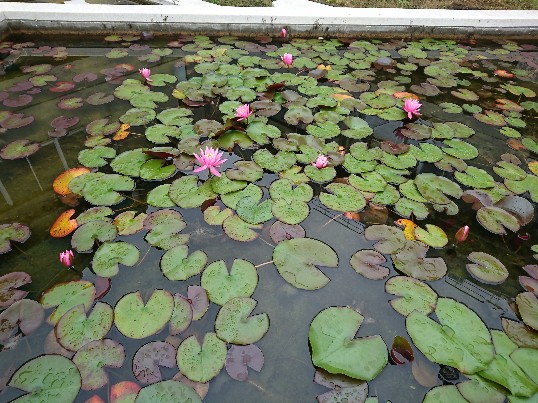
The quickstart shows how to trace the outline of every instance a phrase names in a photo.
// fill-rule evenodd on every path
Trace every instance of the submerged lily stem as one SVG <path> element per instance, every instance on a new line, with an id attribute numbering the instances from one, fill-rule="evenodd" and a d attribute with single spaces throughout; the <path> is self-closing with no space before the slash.
<path id="1" fill-rule="evenodd" d="M 138 267 L 143 261 L 146 257 L 150 251 L 151 249 L 151 244 L 150 246 L 142 258 L 137 264 Z"/>
<path id="2" fill-rule="evenodd" d="M 14 243 L 10 244 L 21 253 L 29 257 L 30 261 L 31 259 L 31 255 L 23 250 L 18 246 Z"/>
<path id="3" fill-rule="evenodd" d="M 321 226 L 318 230 L 318 232 L 322 229 L 327 225 L 338 218 L 339 217 L 343 215 L 345 213 L 342 213 L 332 218 L 327 222 Z"/>
<path id="4" fill-rule="evenodd" d="M 255 268 L 261 267 L 265 265 L 273 263 L 273 260 L 270 261 L 256 265 L 255 264 Z"/>
<path id="5" fill-rule="evenodd" d="M 123 196 L 138 203 L 148 206 L 150 205 L 146 203 L 131 197 L 121 193 L 119 193 Z"/>

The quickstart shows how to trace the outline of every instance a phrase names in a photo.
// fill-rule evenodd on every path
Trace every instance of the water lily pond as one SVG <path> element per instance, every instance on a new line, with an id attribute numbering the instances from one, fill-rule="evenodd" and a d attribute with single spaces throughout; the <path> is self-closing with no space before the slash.
<path id="1" fill-rule="evenodd" d="M 274 37 L 243 38 L 178 35 L 172 38 L 153 37 L 149 33 L 88 38 L 14 37 L 0 43 L 0 389 L 0 401 L 37 402 L 352 402 L 538 402 L 538 229 L 535 211 L 538 198 L 538 44 L 527 41 L 383 40 L 281 37 L 277 31 Z"/>

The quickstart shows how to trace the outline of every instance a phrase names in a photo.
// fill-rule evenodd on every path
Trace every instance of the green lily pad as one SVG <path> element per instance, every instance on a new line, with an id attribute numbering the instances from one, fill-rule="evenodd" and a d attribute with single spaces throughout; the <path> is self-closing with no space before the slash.
<path id="1" fill-rule="evenodd" d="M 311 124 L 306 127 L 307 132 L 311 135 L 317 138 L 324 139 L 331 139 L 337 137 L 340 133 L 340 129 L 338 125 L 329 121 L 325 121 L 327 122 L 319 123 L 316 125 Z"/>
<path id="2" fill-rule="evenodd" d="M 456 180 L 464 185 L 477 189 L 481 189 L 490 188 L 494 186 L 494 178 L 485 171 L 481 169 L 471 166 L 470 166 L 463 172 L 455 172 L 454 176 Z"/>
<path id="3" fill-rule="evenodd" d="M 275 248 L 273 254 L 273 262 L 282 277 L 292 285 L 300 289 L 313 290 L 321 288 L 327 284 L 330 280 L 316 266 L 334 267 L 338 267 L 338 257 L 334 250 L 329 246 L 320 241 L 309 238 L 294 238 L 296 239 L 285 240 L 279 243 Z"/>
<path id="4" fill-rule="evenodd" d="M 229 273 L 224 261 L 220 260 L 212 263 L 205 269 L 202 275 L 201 282 L 202 287 L 207 291 L 208 296 L 211 301 L 219 305 L 223 305 L 232 298 L 237 297 L 250 297 L 254 292 L 258 282 L 258 275 L 256 269 L 253 264 L 246 260 L 240 259 L 235 259 Z"/>
<path id="5" fill-rule="evenodd" d="M 536 349 L 526 348 L 519 348 L 513 352 L 510 357 L 526 374 L 535 384 L 538 383 L 538 370 L 537 363 L 538 358 L 537 354 L 538 352 Z M 534 392 L 538 391 L 538 386 L 535 386 Z"/>
<path id="6" fill-rule="evenodd" d="M 383 191 L 387 185 L 387 183 L 383 177 L 377 172 L 369 172 L 361 175 L 362 176 L 353 175 L 355 174 L 349 176 L 349 183 L 354 187 L 364 192 L 373 192 L 375 193 Z"/>
<path id="7" fill-rule="evenodd" d="M 484 252 L 473 252 L 468 255 L 468 259 L 475 264 L 467 264 L 466 267 L 469 273 L 476 279 L 487 284 L 501 284 L 508 278 L 509 273 L 505 266 L 496 258 Z"/>
<path id="8" fill-rule="evenodd" d="M 538 176 L 532 175 L 528 175 L 522 180 L 516 180 L 506 179 L 504 182 L 506 188 L 512 192 L 520 195 L 526 192 L 529 192 L 531 199 L 534 203 L 538 203 Z"/>
<path id="9" fill-rule="evenodd" d="M 157 119 L 163 124 L 168 125 L 179 126 L 183 126 L 192 122 L 192 118 L 189 117 L 194 114 L 192 111 L 186 108 L 171 108 L 162 111 L 157 115 Z"/>
<path id="10" fill-rule="evenodd" d="M 522 143 L 527 149 L 536 154 L 538 154 L 538 142 L 529 137 L 526 137 L 522 139 Z"/>
<path id="11" fill-rule="evenodd" d="M 490 333 L 480 318 L 474 312 L 464 305 L 449 298 L 438 298 L 435 312 L 440 324 L 427 317 L 424 313 L 413 311 L 407 316 L 406 323 L 407 330 L 412 339 L 415 346 L 430 360 L 437 363 L 454 367 L 464 374 L 473 374 L 487 368 L 494 356 L 494 351 Z"/>
<path id="12" fill-rule="evenodd" d="M 131 104 L 134 108 L 143 109 L 156 109 L 158 106 L 156 102 L 167 102 L 169 98 L 167 95 L 161 92 L 156 92 L 152 91 L 147 93 L 133 95 L 129 100 Z"/>
<path id="13" fill-rule="evenodd" d="M 56 307 L 49 317 L 48 322 L 55 325 L 67 311 L 76 306 L 82 304 L 86 311 L 90 308 L 96 295 L 96 291 L 94 286 L 91 282 L 85 281 L 72 281 L 70 282 L 57 284 L 44 293 L 40 300 L 40 302 L 45 309 Z"/>
<path id="14" fill-rule="evenodd" d="M 116 216 L 113 221 L 117 228 L 119 235 L 132 235 L 139 232 L 143 230 L 143 223 L 148 214 L 142 213 L 137 214 L 135 211 L 125 211 Z"/>
<path id="15" fill-rule="evenodd" d="M 176 402 L 181 403 L 201 403 L 202 401 L 194 389 L 185 383 L 173 380 L 167 380 L 152 384 L 141 389 L 136 396 L 134 403 L 145 403 L 149 402 L 158 403 Z"/>
<path id="16" fill-rule="evenodd" d="M 304 168 L 304 173 L 313 181 L 317 183 L 325 183 L 330 181 L 336 177 L 336 170 L 332 167 L 327 167 L 319 169 L 311 165 L 309 165 Z"/>
<path id="17" fill-rule="evenodd" d="M 468 402 L 461 394 L 458 389 L 455 385 L 444 385 L 440 386 L 437 386 L 430 390 L 425 396 L 422 403 L 464 403 Z"/>
<path id="18" fill-rule="evenodd" d="M 217 376 L 224 366 L 227 352 L 226 343 L 218 338 L 215 333 L 206 333 L 202 345 L 198 342 L 197 337 L 193 335 L 184 340 L 178 348 L 176 357 L 178 366 L 181 370 L 182 374 L 192 381 L 199 382 L 207 382 Z"/>
<path id="19" fill-rule="evenodd" d="M 338 183 L 331 183 L 325 187 L 325 190 L 331 193 L 326 193 L 322 192 L 319 196 L 319 201 L 329 208 L 338 211 L 346 212 L 347 211 L 360 211 L 365 207 L 366 201 L 361 193 L 354 187 L 349 185 Z"/>
<path id="20" fill-rule="evenodd" d="M 400 194 L 395 187 L 391 185 L 387 185 L 383 191 L 376 194 L 371 200 L 371 202 L 380 205 L 391 205 L 396 203 L 400 198 Z"/>
<path id="21" fill-rule="evenodd" d="M 242 190 L 226 194 L 221 195 L 221 199 L 224 204 L 228 207 L 234 209 L 236 208 L 238 201 L 246 197 L 250 197 L 256 200 L 261 200 L 263 196 L 263 192 L 260 187 L 253 184 L 249 184 Z"/>
<path id="22" fill-rule="evenodd" d="M 391 168 L 398 169 L 403 169 L 415 167 L 417 163 L 417 159 L 410 153 L 407 152 L 399 155 L 395 155 L 384 152 L 381 161 L 382 163 Z"/>
<path id="23" fill-rule="evenodd" d="M 185 245 L 178 245 L 168 250 L 162 257 L 160 263 L 160 267 L 165 277 L 172 281 L 179 280 L 185 280 L 201 273 L 207 263 L 207 255 L 202 251 L 196 251 L 189 255 L 188 252 L 188 247 Z"/>
<path id="24" fill-rule="evenodd" d="M 163 184 L 155 188 L 148 192 L 146 201 L 150 206 L 165 208 L 174 207 L 175 203 L 170 199 L 169 194 L 170 184 Z"/>
<path id="25" fill-rule="evenodd" d="M 313 196 L 313 190 L 308 184 L 300 184 L 294 187 L 289 179 L 280 179 L 272 183 L 269 190 L 273 203 L 272 211 L 274 216 L 285 223 L 290 224 L 298 224 L 308 217 L 309 209 L 307 202 L 311 200 Z"/>
<path id="26" fill-rule="evenodd" d="M 260 224 L 269 220 L 273 218 L 272 209 L 272 200 L 268 199 L 258 204 L 258 199 L 250 197 L 246 197 L 239 200 L 236 205 L 236 212 L 239 217 L 243 220 L 250 224 Z"/>
<path id="27" fill-rule="evenodd" d="M 417 188 L 421 195 L 429 201 L 435 204 L 449 204 L 451 200 L 445 195 L 448 195 L 458 199 L 462 196 L 463 192 L 459 185 L 446 178 L 430 173 L 424 173 L 416 176 L 414 180 Z"/>
<path id="28" fill-rule="evenodd" d="M 494 172 L 498 175 L 506 179 L 514 180 L 519 181 L 525 179 L 527 173 L 523 169 L 512 163 L 504 161 L 499 161 L 493 168 Z"/>
<path id="29" fill-rule="evenodd" d="M 81 347 L 90 342 L 103 339 L 110 330 L 113 323 L 113 309 L 108 304 L 101 302 L 97 302 L 90 314 L 86 316 L 84 305 L 79 305 L 75 306 L 64 314 L 57 324 L 55 331 L 59 343 L 65 348 L 72 351 L 78 351 Z"/>
<path id="30" fill-rule="evenodd" d="M 343 167 L 350 173 L 356 174 L 360 173 L 364 173 L 373 171 L 376 167 L 377 163 L 375 160 L 365 161 L 360 160 L 356 158 L 350 154 L 346 154 L 344 157 Z"/>
<path id="31" fill-rule="evenodd" d="M 156 114 L 153 109 L 145 108 L 131 108 L 122 115 L 119 119 L 122 123 L 126 123 L 131 126 L 140 126 L 145 125 L 149 123 L 155 119 Z"/>
<path id="32" fill-rule="evenodd" d="M 102 206 L 110 206 L 123 201 L 125 197 L 118 192 L 125 191 L 132 191 L 136 185 L 131 178 L 116 174 L 106 174 L 97 172 L 95 173 L 88 173 L 74 178 L 69 182 L 69 189 L 73 192 L 82 195 L 89 203 Z"/>
<path id="33" fill-rule="evenodd" d="M 401 297 L 388 301 L 395 311 L 406 317 L 415 310 L 427 316 L 434 311 L 438 296 L 427 284 L 411 277 L 403 276 L 396 276 L 390 278 L 385 284 L 385 290 L 387 293 Z"/>
<path id="34" fill-rule="evenodd" d="M 257 150 L 253 155 L 253 159 L 260 167 L 269 171 L 277 173 L 288 169 L 294 165 L 296 161 L 296 157 L 294 153 L 282 151 L 280 151 L 275 155 L 271 154 L 271 152 L 265 149 Z"/>
<path id="35" fill-rule="evenodd" d="M 96 220 L 109 222 L 112 220 L 108 217 L 114 213 L 114 212 L 111 208 L 98 206 L 99 207 L 93 207 L 79 214 L 76 218 L 77 223 L 81 226 L 91 221 L 98 221 Z"/>
<path id="36" fill-rule="evenodd" d="M 171 335 L 174 336 L 185 331 L 189 326 L 193 319 L 193 308 L 191 304 L 187 298 L 180 294 L 174 294 L 174 309 L 172 315 L 170 319 L 169 330 Z"/>
<path id="37" fill-rule="evenodd" d="M 269 328 L 269 316 L 265 313 L 249 316 L 252 312 L 257 304 L 256 300 L 246 297 L 236 297 L 227 301 L 218 312 L 215 324 L 215 330 L 218 337 L 222 340 L 228 343 L 242 345 L 252 344 L 258 341 L 265 335 Z"/>
<path id="38" fill-rule="evenodd" d="M 42 355 L 27 362 L 19 368 L 10 380 L 8 385 L 30 393 L 21 397 L 13 401 L 26 402 L 37 402 L 52 401 L 60 403 L 67 403 L 75 401 L 82 384 L 81 376 L 75 364 L 69 359 L 59 355 Z"/>
<path id="39" fill-rule="evenodd" d="M 414 233 L 416 239 L 434 248 L 442 248 L 448 244 L 448 239 L 445 232 L 439 227 L 431 224 L 426 224 L 426 230 L 419 227 L 415 228 Z"/>
<path id="40" fill-rule="evenodd" d="M 78 157 L 78 161 L 83 165 L 89 168 L 95 168 L 104 166 L 109 163 L 104 158 L 108 159 L 115 158 L 116 154 L 116 150 L 112 148 L 108 147 L 96 146 L 96 147 L 80 151 Z"/>
<path id="41" fill-rule="evenodd" d="M 91 221 L 79 227 L 73 234 L 71 241 L 71 246 L 79 252 L 86 252 L 91 250 L 96 240 L 100 242 L 113 241 L 118 233 L 115 225 L 109 222 L 100 220 L 94 220 L 96 221 Z"/>
<path id="42" fill-rule="evenodd" d="M 284 119 L 288 124 L 293 125 L 297 125 L 301 122 L 307 124 L 309 124 L 314 120 L 311 109 L 301 105 L 294 105 L 290 106 L 284 115 Z"/>
<path id="43" fill-rule="evenodd" d="M 151 159 L 142 164 L 140 168 L 140 177 L 145 180 L 150 181 L 161 181 L 166 179 L 172 176 L 176 173 L 176 166 L 173 164 L 166 165 L 163 160 L 159 159 Z"/>
<path id="44" fill-rule="evenodd" d="M 371 381 L 381 372 L 388 362 L 388 355 L 387 348 L 382 338 L 378 335 L 359 338 L 354 338 L 364 319 L 362 315 L 350 308 L 344 307 L 329 307 L 318 313 L 311 323 L 309 331 L 309 340 L 312 351 L 312 360 L 314 365 L 334 374 L 343 374 L 352 378 Z"/>
<path id="45" fill-rule="evenodd" d="M 225 173 L 228 178 L 234 180 L 239 180 L 244 181 L 255 182 L 263 177 L 263 169 L 257 165 L 254 161 L 238 161 L 234 163 L 235 169 L 228 169 Z"/>
<path id="46" fill-rule="evenodd" d="M 269 142 L 269 138 L 277 138 L 281 136 L 281 132 L 276 126 L 270 125 L 260 121 L 254 121 L 248 125 L 246 132 L 249 138 L 256 143 L 260 145 L 266 144 Z"/>
<path id="47" fill-rule="evenodd" d="M 254 144 L 254 143 L 249 136 L 245 133 L 241 131 L 235 130 L 228 130 L 223 134 L 218 137 L 219 148 L 230 150 L 232 150 L 236 144 L 243 149 L 251 148 Z"/>
<path id="48" fill-rule="evenodd" d="M 170 209 L 161 209 L 149 214 L 144 221 L 144 228 L 150 231 L 145 235 L 145 240 L 152 245 L 165 250 L 169 250 L 176 246 L 185 244 L 189 240 L 189 235 L 179 233 L 187 226 L 181 214 L 177 211 Z"/>
<path id="49" fill-rule="evenodd" d="M 535 330 L 538 330 L 538 299 L 533 293 L 529 292 L 525 292 L 517 295 L 516 299 L 516 303 L 520 314 L 522 319 L 525 324 Z"/>
<path id="50" fill-rule="evenodd" d="M 403 196 L 407 197 L 406 198 L 416 202 L 423 203 L 425 203 L 429 201 L 423 197 L 418 190 L 413 180 L 407 180 L 409 181 L 405 182 L 399 186 L 399 190 Z"/>
<path id="51" fill-rule="evenodd" d="M 221 177 L 216 177 L 211 180 L 211 187 L 214 192 L 221 195 L 239 191 L 243 189 L 247 186 L 247 182 L 240 180 L 233 180 L 228 178 L 226 173 L 222 173 Z"/>
<path id="52" fill-rule="evenodd" d="M 0 254 L 8 252 L 12 250 L 11 243 L 12 241 L 23 243 L 29 238 L 31 233 L 30 229 L 27 225 L 20 223 L 12 223 L 8 224 L 4 224 L 0 225 Z M 2 305 L 2 301 L 0 301 L 0 306 Z"/>
<path id="53" fill-rule="evenodd" d="M 144 304 L 140 291 L 130 293 L 123 296 L 117 303 L 114 309 L 115 318 L 114 322 L 118 330 L 127 337 L 135 339 L 141 339 L 157 333 L 167 324 L 172 315 L 174 307 L 174 298 L 168 291 L 162 290 L 154 290 L 151 296 L 146 304 Z"/>
<path id="54" fill-rule="evenodd" d="M 494 126 L 505 126 L 506 122 L 503 115 L 497 112 L 496 112 L 489 110 L 485 110 L 484 113 L 476 113 L 472 115 L 479 121 L 486 124 Z"/>
<path id="55" fill-rule="evenodd" d="M 40 143 L 33 143 L 29 140 L 15 140 L 4 146 L 0 151 L 0 159 L 11 160 L 25 158 L 33 154 L 38 151 L 40 147 Z"/>
<path id="56" fill-rule="evenodd" d="M 206 201 L 217 197 L 217 194 L 212 190 L 211 181 L 209 180 L 205 182 L 200 186 L 197 186 L 198 180 L 197 176 L 185 176 L 175 180 L 172 184 L 171 183 L 169 194 L 171 200 L 179 206 L 183 208 L 190 208 L 199 207 Z"/>
<path id="57" fill-rule="evenodd" d="M 469 380 L 458 383 L 456 386 L 463 397 L 470 402 L 476 402 L 485 401 L 493 403 L 504 403 L 506 398 L 504 389 L 498 385 L 483 378 L 477 375 L 468 376 Z"/>
<path id="58" fill-rule="evenodd" d="M 126 151 L 118 155 L 110 164 L 111 168 L 116 172 L 123 175 L 136 177 L 140 177 L 140 169 L 143 164 L 151 158 L 151 157 L 143 152 L 143 149 L 135 149 L 133 150 Z"/>
<path id="59" fill-rule="evenodd" d="M 479 209 L 476 214 L 477 220 L 481 225 L 489 231 L 495 234 L 506 235 L 506 229 L 516 232 L 519 230 L 520 226 L 518 219 L 513 215 L 507 211 L 501 208 L 493 206 L 487 206 Z"/>
<path id="60" fill-rule="evenodd" d="M 233 211 L 231 209 L 227 208 L 221 211 L 219 206 L 211 206 L 204 210 L 204 221 L 210 225 L 222 225 L 225 220 L 229 217 L 233 215 Z"/>
<path id="61" fill-rule="evenodd" d="M 426 204 L 409 199 L 405 197 L 401 197 L 395 204 L 395 210 L 397 214 L 403 217 L 408 218 L 414 217 L 419 220 L 424 219 L 429 215 L 429 211 Z"/>
<path id="62" fill-rule="evenodd" d="M 224 232 L 232 239 L 237 241 L 246 242 L 252 241 L 256 239 L 259 235 L 259 233 L 255 232 L 254 229 L 260 229 L 264 226 L 260 224 L 250 224 L 244 221 L 237 215 L 232 215 L 224 220 L 223 224 L 222 224 Z"/>
<path id="63" fill-rule="evenodd" d="M 374 225 L 367 227 L 364 233 L 365 238 L 370 241 L 379 241 L 373 245 L 374 249 L 383 254 L 392 254 L 404 247 L 406 240 L 403 231 L 398 228 L 385 225 Z"/>
<path id="64" fill-rule="evenodd" d="M 125 266 L 133 267 L 137 263 L 140 257 L 140 254 L 137 248 L 132 244 L 125 242 L 104 242 L 96 251 L 92 261 L 92 270 L 98 275 L 102 277 L 112 277 L 118 274 L 119 270 L 119 263 Z"/>
<path id="65" fill-rule="evenodd" d="M 479 154 L 477 149 L 472 145 L 464 141 L 457 139 L 450 139 L 442 142 L 449 147 L 442 148 L 443 152 L 451 156 L 465 160 L 472 159 L 476 158 Z"/>
<path id="66" fill-rule="evenodd" d="M 170 84 L 174 83 L 178 80 L 177 79 L 174 75 L 168 74 L 152 74 L 151 77 L 151 86 L 165 86 L 166 84 Z M 161 56 L 165 56 L 163 55 L 161 54 Z M 164 52 L 167 53 L 168 55 L 168 52 Z"/>
<path id="67" fill-rule="evenodd" d="M 102 367 L 120 368 L 123 364 L 125 357 L 125 352 L 123 346 L 117 342 L 109 339 L 104 339 L 90 342 L 80 348 L 73 358 L 73 362 L 76 364 L 82 378 L 82 390 L 93 390 L 98 389 L 107 384 L 109 380 L 108 376 Z"/>
<path id="68" fill-rule="evenodd" d="M 414 145 L 410 145 L 409 154 L 413 155 L 418 161 L 433 163 L 439 161 L 443 158 L 443 154 L 442 150 L 438 147 L 432 144 L 428 143 L 419 143 L 418 147 Z"/>
<path id="69" fill-rule="evenodd" d="M 161 124 L 157 124 L 147 128 L 145 132 L 145 136 L 150 142 L 158 144 L 166 144 L 173 140 L 170 138 L 181 138 L 181 129 L 175 126 L 165 125 Z"/>

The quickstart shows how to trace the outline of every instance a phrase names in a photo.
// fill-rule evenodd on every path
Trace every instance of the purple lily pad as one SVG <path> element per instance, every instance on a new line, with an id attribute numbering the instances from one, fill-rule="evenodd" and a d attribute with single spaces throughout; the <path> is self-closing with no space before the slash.
<path id="1" fill-rule="evenodd" d="M 255 371 L 260 372 L 264 364 L 264 356 L 262 351 L 254 344 L 243 346 L 234 345 L 229 349 L 226 357 L 225 366 L 227 373 L 234 379 L 240 381 L 246 381 L 248 378 L 248 369 L 249 367 Z"/>
<path id="2" fill-rule="evenodd" d="M 280 221 L 275 221 L 277 222 L 273 223 L 270 229 L 270 237 L 276 244 L 284 240 L 287 240 L 295 238 L 304 238 L 306 233 L 304 228 L 298 224 L 294 225 L 286 224 Z"/>
<path id="3" fill-rule="evenodd" d="M 520 285 L 527 291 L 530 292 L 538 296 L 538 280 L 534 278 L 526 276 L 520 276 L 518 277 Z"/>
<path id="4" fill-rule="evenodd" d="M 49 72 L 53 67 L 52 65 L 48 64 L 37 64 L 39 65 L 25 66 L 21 66 L 21 71 L 24 73 L 32 73 L 37 75 L 40 74 L 45 74 Z"/>
<path id="5" fill-rule="evenodd" d="M 75 84 L 72 82 L 56 82 L 54 86 L 49 88 L 49 91 L 57 93 L 71 91 L 74 87 L 75 89 Z"/>
<path id="6" fill-rule="evenodd" d="M 350 260 L 350 264 L 358 274 L 360 274 L 369 279 L 378 280 L 385 278 L 389 275 L 390 271 L 387 267 L 380 265 L 388 260 L 380 253 L 374 250 L 364 249 L 366 250 L 360 250 L 353 255 Z"/>
<path id="7" fill-rule="evenodd" d="M 20 92 L 28 90 L 34 87 L 33 83 L 29 81 L 20 81 L 7 89 L 8 92 Z"/>
<path id="8" fill-rule="evenodd" d="M 79 123 L 80 119 L 78 116 L 73 117 L 59 116 L 52 120 L 50 124 L 53 128 L 58 129 L 66 129 L 74 126 Z"/>
<path id="9" fill-rule="evenodd" d="M 133 372 L 136 378 L 143 384 L 150 384 L 158 382 L 163 379 L 159 367 L 163 366 L 168 368 L 172 368 L 176 366 L 176 350 L 170 343 L 159 341 L 150 342 L 142 346 L 135 354 L 133 360 Z"/>
<path id="10" fill-rule="evenodd" d="M 37 87 L 35 87 L 31 89 L 26 92 L 27 95 L 34 95 L 38 94 L 42 92 L 41 88 Z"/>
<path id="11" fill-rule="evenodd" d="M 525 265 L 524 267 L 523 265 L 523 270 L 527 272 L 528 275 L 535 279 L 538 279 L 538 265 Z"/>
<path id="12" fill-rule="evenodd" d="M 48 133 L 47 133 L 49 137 L 54 138 L 59 138 L 64 136 L 67 134 L 67 130 L 66 129 L 58 128 L 59 129 L 49 130 Z"/>
<path id="13" fill-rule="evenodd" d="M 26 284 L 31 283 L 31 276 L 24 272 L 12 272 L 0 277 L 0 308 L 5 308 L 10 306 L 14 303 L 18 301 L 23 299 L 29 292 L 16 289 Z"/>
<path id="14" fill-rule="evenodd" d="M 494 205 L 509 212 L 517 218 L 520 225 L 523 226 L 529 224 L 533 220 L 534 216 L 534 207 L 532 203 L 525 198 L 518 196 L 514 195 L 510 195 L 505 197 Z"/>
<path id="15" fill-rule="evenodd" d="M 79 108 L 83 106 L 83 99 L 79 97 L 67 97 L 60 100 L 57 105 L 60 109 L 69 110 L 75 109 Z"/>
<path id="16" fill-rule="evenodd" d="M 193 320 L 198 320 L 202 318 L 208 309 L 209 305 L 209 300 L 205 289 L 200 286 L 192 285 L 188 287 L 187 296 L 188 300 L 191 304 L 193 313 Z"/>
<path id="17" fill-rule="evenodd" d="M 70 359 L 74 356 L 75 352 L 65 349 L 58 341 L 54 330 L 52 330 L 45 339 L 44 348 L 44 354 L 58 354 Z"/>
<path id="18" fill-rule="evenodd" d="M 34 121 L 34 116 L 28 116 L 22 113 L 14 113 L 9 116 L 3 120 L 2 119 L 1 126 L 5 129 L 13 129 L 20 128 L 26 126 L 30 124 Z"/>
<path id="19" fill-rule="evenodd" d="M 108 383 L 108 376 L 103 367 L 105 366 L 114 368 L 118 368 L 122 366 L 125 358 L 125 352 L 123 346 L 117 342 L 109 339 L 93 341 L 83 346 L 73 357 L 73 361 L 79 369 L 82 380 L 82 390 L 94 390 L 99 388 Z"/>
<path id="20" fill-rule="evenodd" d="M 475 210 L 479 210 L 480 208 L 489 206 L 493 205 L 493 201 L 490 196 L 486 193 L 479 190 L 466 190 L 461 197 L 464 202 L 473 204 L 472 207 Z"/>
<path id="21" fill-rule="evenodd" d="M 0 102 L 2 102 L 9 97 L 9 93 L 6 91 L 0 91 Z"/>
<path id="22" fill-rule="evenodd" d="M 32 102 L 33 98 L 31 95 L 22 94 L 17 96 L 17 98 L 8 98 L 3 101 L 3 105 L 9 107 L 21 107 L 27 105 Z"/>
<path id="23" fill-rule="evenodd" d="M 521 160 L 516 156 L 510 153 L 506 153 L 501 155 L 501 160 L 506 162 L 511 163 L 515 165 L 521 165 Z"/>
<path id="24" fill-rule="evenodd" d="M 18 328 L 23 334 L 27 335 L 35 331 L 43 323 L 45 315 L 42 305 L 35 301 L 24 299 L 16 302 L 0 314 L 0 342 L 6 341 L 17 332 Z"/>
<path id="25" fill-rule="evenodd" d="M 16 140 L 3 147 L 0 151 L 0 159 L 12 160 L 24 158 L 29 156 L 33 154 L 39 150 L 41 144 L 29 142 L 31 140 Z"/>
<path id="26" fill-rule="evenodd" d="M 0 225 L 0 254 L 5 253 L 10 251 L 11 249 L 10 241 L 15 241 L 21 243 L 25 242 L 30 236 L 31 232 L 28 226 L 24 224 L 20 223 L 13 223 L 9 224 L 4 224 Z"/>
<path id="27" fill-rule="evenodd" d="M 390 154 L 395 155 L 406 153 L 409 149 L 409 145 L 405 143 L 395 143 L 391 141 L 387 140 L 380 143 L 380 148 L 384 151 Z"/>
<path id="28" fill-rule="evenodd" d="M 111 279 L 109 278 L 105 278 L 100 276 L 96 276 L 94 283 L 96 291 L 96 294 L 95 299 L 98 300 L 102 299 L 109 291 L 111 287 Z"/>
<path id="29" fill-rule="evenodd" d="M 87 103 L 93 106 L 106 104 L 111 102 L 115 99 L 114 95 L 111 94 L 107 95 L 106 93 L 102 92 L 98 92 L 89 96 L 86 100 Z"/>
<path id="30" fill-rule="evenodd" d="M 98 77 L 95 73 L 87 72 L 86 73 L 82 73 L 78 74 L 73 77 L 73 81 L 76 83 L 79 83 L 83 81 L 90 82 L 95 81 Z"/>

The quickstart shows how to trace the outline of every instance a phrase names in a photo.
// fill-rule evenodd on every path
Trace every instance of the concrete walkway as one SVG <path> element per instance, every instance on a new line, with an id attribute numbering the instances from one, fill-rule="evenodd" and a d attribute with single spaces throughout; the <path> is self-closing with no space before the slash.
<path id="1" fill-rule="evenodd" d="M 45 32 L 100 33 L 128 31 L 149 31 L 166 33 L 191 32 L 210 34 L 258 35 L 263 34 L 277 35 L 281 27 L 286 27 L 293 36 L 356 36 L 361 34 L 406 37 L 443 36 L 511 36 L 538 38 L 538 10 L 511 11 L 503 10 L 438 10 L 364 9 L 333 7 L 304 0 L 276 0 L 273 7 L 223 7 L 199 0 L 153 0 L 167 4 L 157 5 L 138 5 L 130 6 L 85 4 L 78 0 L 66 4 L 36 3 L 0 3 L 0 33 L 22 31 Z"/>

